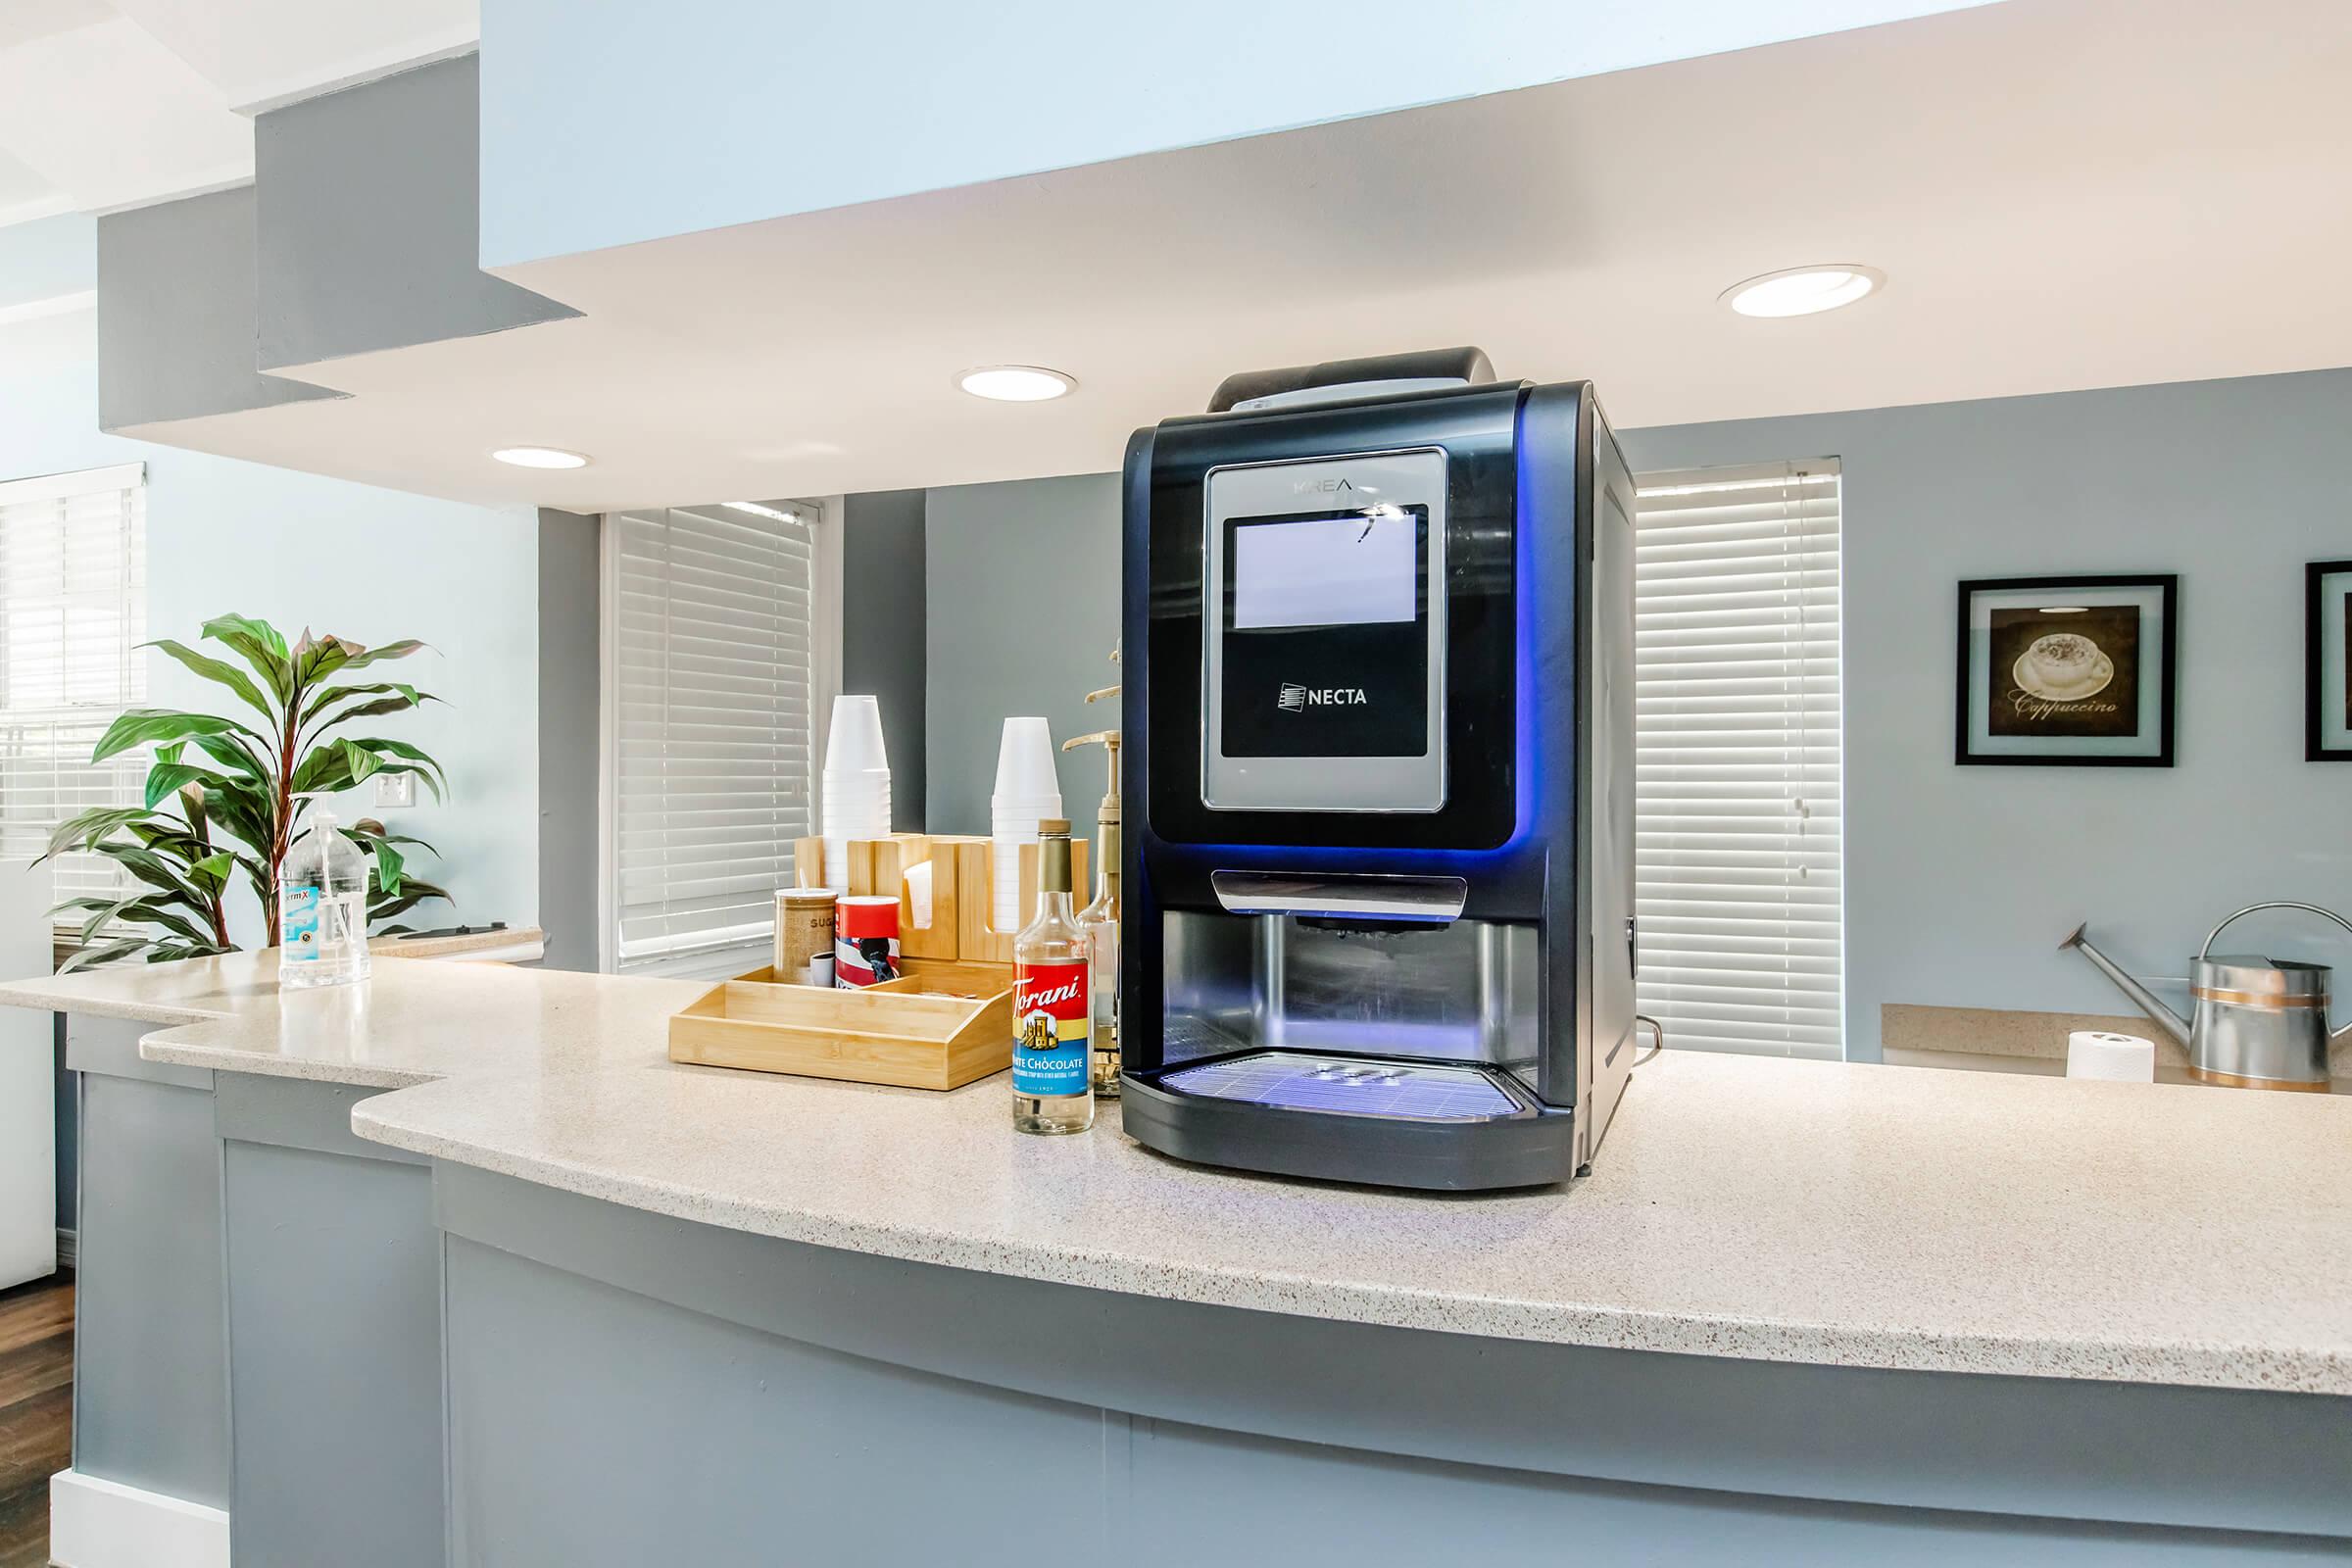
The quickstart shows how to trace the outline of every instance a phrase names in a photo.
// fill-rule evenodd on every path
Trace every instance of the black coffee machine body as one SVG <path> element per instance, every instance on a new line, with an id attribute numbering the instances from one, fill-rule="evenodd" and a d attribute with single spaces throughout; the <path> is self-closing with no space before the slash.
<path id="1" fill-rule="evenodd" d="M 1204 416 L 1172 418 L 1132 438 L 1125 466 L 1124 634 L 1127 726 L 1121 1030 L 1125 1130 L 1151 1149 L 1204 1164 L 1399 1187 L 1463 1190 L 1557 1183 L 1589 1167 L 1634 1058 L 1632 481 L 1589 383 L 1495 383 L 1483 353 L 1459 349 L 1231 377 Z"/>

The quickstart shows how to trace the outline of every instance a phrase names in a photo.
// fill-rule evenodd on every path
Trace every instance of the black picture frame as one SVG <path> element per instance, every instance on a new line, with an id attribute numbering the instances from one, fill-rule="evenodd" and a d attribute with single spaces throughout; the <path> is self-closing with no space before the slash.
<path id="1" fill-rule="evenodd" d="M 2097 574 L 1968 579 L 1957 584 L 1955 675 L 1955 764 L 1969 766 L 2172 767 L 2176 762 L 2177 675 L 2180 639 L 2179 578 L 2177 574 Z M 2158 680 L 2157 750 L 2139 755 L 2099 752 L 2010 754 L 1975 750 L 1972 744 L 1972 612 L 1978 596 L 1987 593 L 2047 592 L 2052 605 L 2079 591 L 2108 589 L 2156 590 L 2164 631 Z"/>
<path id="2" fill-rule="evenodd" d="M 2324 658 L 2327 606 L 2325 584 L 2329 577 L 2352 579 L 2352 560 L 2308 563 L 2305 574 L 2305 714 L 2306 761 L 2352 761 L 2352 739 L 2341 745 L 2329 745 L 2328 726 L 2324 722 L 2323 702 L 2326 686 Z M 2345 643 L 2352 646 L 2352 626 L 2346 627 Z M 2346 671 L 2347 686 L 2352 686 L 2352 671 Z"/>

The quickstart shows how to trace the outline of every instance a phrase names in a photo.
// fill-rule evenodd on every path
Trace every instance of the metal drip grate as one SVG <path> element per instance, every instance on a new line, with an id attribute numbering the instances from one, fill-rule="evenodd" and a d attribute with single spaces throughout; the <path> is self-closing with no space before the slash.
<path id="1" fill-rule="evenodd" d="M 1198 1097 L 1250 1102 L 1290 1109 L 1402 1119 L 1463 1121 L 1513 1115 L 1522 1106 L 1489 1075 L 1470 1068 L 1272 1052 L 1261 1052 L 1180 1069 L 1158 1080 L 1163 1088 Z"/>

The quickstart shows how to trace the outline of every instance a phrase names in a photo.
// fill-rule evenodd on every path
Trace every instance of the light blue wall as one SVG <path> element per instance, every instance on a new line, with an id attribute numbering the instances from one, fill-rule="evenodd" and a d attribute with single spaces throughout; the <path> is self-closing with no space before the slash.
<path id="1" fill-rule="evenodd" d="M 2101 1013 L 2129 1012 L 2129 1003 L 2058 942 L 2079 920 L 2135 972 L 2178 976 L 2205 930 L 2236 906 L 2268 898 L 2306 899 L 2352 912 L 2352 765 L 2302 761 L 2302 565 L 2312 560 L 2352 558 L 2352 506 L 2344 453 L 2352 422 L 2352 369 L 1620 432 L 1632 463 L 1644 469 L 1830 456 L 1842 460 L 1848 1053 L 1876 1059 L 1882 1003 Z M 1088 720 L 1077 695 L 1102 681 L 1100 650 L 1116 631 L 1117 478 L 1107 473 L 930 492 L 928 571 L 958 591 L 931 594 L 931 812 L 942 831 L 984 826 L 995 725 L 1006 711 L 1054 714 L 1057 736 Z M 2178 766 L 2170 769 L 1960 768 L 1952 763 L 1954 595 L 1964 577 L 2174 571 L 2183 578 Z M 2256 920 L 2237 928 L 2247 943 L 2352 966 L 2352 946 L 2311 927 Z M 1049 636 L 1003 608 L 1035 587 L 1038 562 L 1059 562 L 1070 573 Z M 1065 806 L 1082 821 L 1091 770 L 1064 762 Z"/>
<path id="2" fill-rule="evenodd" d="M 0 229 L 0 312 L 8 312 L 94 289 L 94 219 L 81 214 L 68 214 Z"/>
<path id="3" fill-rule="evenodd" d="M 226 610 L 264 616 L 294 634 L 307 625 L 371 642 L 417 635 L 434 648 L 388 670 L 443 696 L 450 706 L 391 719 L 382 731 L 416 742 L 443 760 L 452 777 L 454 804 L 390 813 L 444 852 L 438 875 L 426 859 L 419 871 L 451 887 L 459 908 L 433 905 L 418 912 L 434 925 L 456 917 L 530 923 L 537 917 L 537 522 L 532 509 L 489 509 L 425 498 L 98 433 L 94 313 L 87 310 L 0 325 L 0 479 L 140 461 L 147 463 L 149 634 L 195 642 L 201 621 Z M 205 683 L 152 653 L 147 675 L 151 703 L 214 703 Z M 0 278 L 7 275 L 14 231 L 0 232 Z"/>
<path id="4" fill-rule="evenodd" d="M 1965 7 L 1980 0 L 1480 0 L 1436 7 L 1419 0 L 1201 0 L 1180 7 L 1061 0 L 909 0 L 864 5 L 775 4 L 773 0 L 671 0 L 662 5 L 582 5 L 573 0 L 483 0 L 481 261 L 493 267 L 1604 73 Z"/>

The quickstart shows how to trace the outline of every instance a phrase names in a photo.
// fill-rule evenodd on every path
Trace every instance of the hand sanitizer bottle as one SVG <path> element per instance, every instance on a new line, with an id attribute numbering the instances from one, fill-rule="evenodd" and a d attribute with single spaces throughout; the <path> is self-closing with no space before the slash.
<path id="1" fill-rule="evenodd" d="M 303 988 L 348 983 L 368 978 L 370 961 L 366 940 L 368 858 L 350 838 L 336 830 L 334 816 L 322 805 L 313 804 L 308 829 L 291 845 L 281 864 L 278 880 L 279 980 L 282 988 Z"/>

